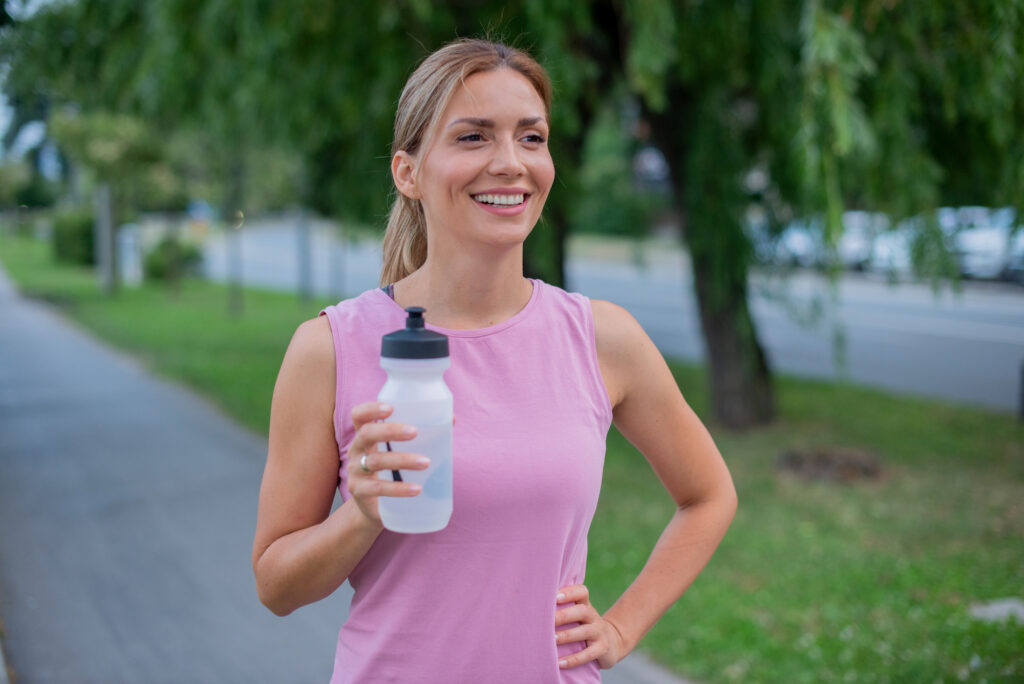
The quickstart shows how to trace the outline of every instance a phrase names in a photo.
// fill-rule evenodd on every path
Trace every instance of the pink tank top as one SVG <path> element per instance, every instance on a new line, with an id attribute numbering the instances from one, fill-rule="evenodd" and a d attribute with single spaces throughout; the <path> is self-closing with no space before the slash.
<path id="1" fill-rule="evenodd" d="M 555 595 L 560 587 L 584 582 L 588 531 L 598 500 L 611 408 L 598 365 L 589 299 L 535 280 L 530 301 L 517 315 L 495 326 L 476 330 L 452 330 L 428 326 L 450 337 L 451 366 L 444 377 L 453 394 L 456 419 L 453 436 L 454 510 L 448 528 L 436 533 L 409 535 L 384 531 L 349 577 L 355 593 L 348 618 L 339 634 L 332 684 L 402 682 L 461 684 L 474 682 L 550 684 L 600 682 L 596 662 L 564 671 L 557 667 L 558 659 L 585 646 L 581 643 L 555 647 L 554 638 Z M 405 312 L 380 289 L 325 309 L 334 337 L 337 365 L 335 428 L 341 463 L 341 496 L 347 500 L 346 453 L 354 435 L 350 414 L 353 405 L 375 399 L 387 376 L 379 365 L 381 336 L 404 326 Z"/>

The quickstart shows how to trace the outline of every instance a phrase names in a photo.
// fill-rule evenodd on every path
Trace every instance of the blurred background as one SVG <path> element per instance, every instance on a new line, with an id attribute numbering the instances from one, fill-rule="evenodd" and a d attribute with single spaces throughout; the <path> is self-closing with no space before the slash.
<path id="1" fill-rule="evenodd" d="M 770 0 L 707 3 L 687 0 L 380 0 L 376 2 L 194 0 L 6 1 L 0 12 L 0 265 L 22 299 L 53 309 L 142 361 L 144 368 L 197 390 L 231 420 L 265 436 L 273 379 L 294 326 L 327 304 L 378 285 L 381 237 L 392 192 L 388 164 L 394 109 L 402 85 L 420 59 L 455 36 L 489 36 L 529 50 L 550 71 L 555 93 L 551 142 L 557 177 L 543 219 L 526 245 L 528 274 L 629 308 L 669 360 L 685 396 L 709 425 L 736 478 L 741 504 L 736 522 L 706 573 L 640 646 L 650 658 L 677 674 L 701 681 L 1017 681 L 1024 676 L 1024 132 L 1024 1 Z M 613 430 L 602 500 L 591 534 L 588 579 L 606 608 L 637 573 L 672 508 L 643 459 Z M 17 595 L 16 539 L 0 535 L 0 610 L 9 665 L 18 674 Z M 23 389 L 10 373 L 0 376 L 12 435 Z M 10 493 L 31 468 L 2 469 L 9 439 L 0 467 Z M 113 661 L 122 674 L 150 672 L 142 665 Z M 3 525 L 16 527 L 25 511 L 12 506 Z M 23 681 L 37 681 L 25 646 Z M 257 479 L 264 454 L 256 452 L 248 466 Z M 127 605 L 124 620 L 145 617 Z"/>

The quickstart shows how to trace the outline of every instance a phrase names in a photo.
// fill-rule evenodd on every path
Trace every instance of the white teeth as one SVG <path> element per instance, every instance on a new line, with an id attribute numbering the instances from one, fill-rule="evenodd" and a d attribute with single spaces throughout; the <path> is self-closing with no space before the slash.
<path id="1" fill-rule="evenodd" d="M 525 199 L 525 194 L 508 195 L 486 194 L 472 196 L 478 202 L 496 205 L 506 206 L 517 205 L 523 203 Z"/>

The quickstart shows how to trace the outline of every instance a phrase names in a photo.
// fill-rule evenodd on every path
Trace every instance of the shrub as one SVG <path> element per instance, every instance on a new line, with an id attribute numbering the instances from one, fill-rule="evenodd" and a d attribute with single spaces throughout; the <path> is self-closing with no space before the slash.
<path id="1" fill-rule="evenodd" d="M 90 266 L 95 265 L 95 250 L 94 221 L 91 211 L 84 209 L 64 210 L 56 214 L 53 221 L 53 251 L 55 259 L 60 262 Z"/>
<path id="2" fill-rule="evenodd" d="M 173 237 L 165 237 L 157 246 L 146 255 L 143 266 L 146 279 L 159 280 L 172 280 L 186 276 L 193 276 L 198 274 L 202 259 L 201 252 L 196 245 L 190 244 Z"/>

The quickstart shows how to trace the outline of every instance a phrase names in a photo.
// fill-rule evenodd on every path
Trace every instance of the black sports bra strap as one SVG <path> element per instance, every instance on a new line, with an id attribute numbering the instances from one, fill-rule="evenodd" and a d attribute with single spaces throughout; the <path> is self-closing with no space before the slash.
<path id="1" fill-rule="evenodd" d="M 380 288 L 386 294 L 394 301 L 394 284 L 389 284 Z"/>

